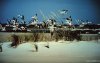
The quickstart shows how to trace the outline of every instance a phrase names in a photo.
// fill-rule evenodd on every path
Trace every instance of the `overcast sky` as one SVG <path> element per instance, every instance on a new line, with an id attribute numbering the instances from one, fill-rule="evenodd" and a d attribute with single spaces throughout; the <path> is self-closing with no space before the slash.
<path id="1" fill-rule="evenodd" d="M 60 13 L 57 11 L 64 9 L 65 9 L 69 10 L 67 15 L 66 15 L 66 17 L 68 16 L 71 15 L 73 19 L 73 23 L 77 23 L 76 22 L 75 20 L 77 19 L 88 20 L 93 22 L 94 23 L 100 23 L 100 18 L 98 17 L 100 17 L 99 0 L 0 0 L 0 21 L 5 22 L 6 22 L 7 19 L 11 19 L 13 17 L 17 17 L 18 13 L 19 14 L 25 15 L 25 19 L 28 23 L 30 21 L 32 16 L 34 16 L 37 12 L 39 21 L 42 21 L 43 19 L 42 14 L 41 16 L 40 9 L 46 17 L 47 19 L 48 17 L 49 19 L 50 15 L 54 15 L 51 13 L 53 12 L 59 15 L 60 16 L 63 17 L 65 17 L 65 16 L 61 15 L 58 14 Z M 58 22 L 60 22 L 60 19 L 58 19 Z"/>

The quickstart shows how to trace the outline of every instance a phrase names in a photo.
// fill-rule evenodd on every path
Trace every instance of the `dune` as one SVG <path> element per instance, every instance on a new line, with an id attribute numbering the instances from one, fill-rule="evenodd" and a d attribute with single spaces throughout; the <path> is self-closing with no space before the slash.
<path id="1" fill-rule="evenodd" d="M 8 45 L 12 43 L 10 42 L 4 42 L 2 48 L 3 46 L 3 52 L 0 52 L 0 63 L 2 62 L 3 63 L 85 63 L 100 62 L 100 41 L 99 39 L 97 43 L 94 39 L 93 41 L 78 41 L 80 42 L 75 41 L 69 42 L 71 41 L 62 41 L 54 42 L 56 41 L 48 42 L 37 42 L 38 48 L 38 52 L 36 52 L 34 46 L 34 42 L 29 42 L 20 44 L 17 48 L 8 47 L 10 46 Z M 49 47 L 51 48 L 46 48 L 45 46 L 49 43 Z"/>

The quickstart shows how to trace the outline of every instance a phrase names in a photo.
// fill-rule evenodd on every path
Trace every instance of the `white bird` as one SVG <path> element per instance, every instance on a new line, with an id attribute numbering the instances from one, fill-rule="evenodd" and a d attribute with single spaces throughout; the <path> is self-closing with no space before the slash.
<path id="1" fill-rule="evenodd" d="M 67 14 L 68 10 L 60 10 L 60 14 Z"/>

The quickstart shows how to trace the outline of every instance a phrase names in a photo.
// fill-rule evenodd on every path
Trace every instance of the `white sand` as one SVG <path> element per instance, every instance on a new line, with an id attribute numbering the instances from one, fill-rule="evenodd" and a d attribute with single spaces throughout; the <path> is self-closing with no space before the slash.
<path id="1" fill-rule="evenodd" d="M 68 42 L 69 41 L 65 42 L 60 41 L 58 42 L 49 42 L 50 48 L 43 47 L 48 43 L 44 42 L 39 42 L 38 45 L 39 47 L 38 52 L 35 52 L 35 49 L 33 43 L 31 42 L 20 44 L 17 48 L 13 48 L 9 47 L 9 44 L 12 42 L 5 42 L 3 45 L 3 52 L 0 52 L 0 63 L 2 62 L 3 63 L 70 63 L 68 62 L 72 63 L 76 63 L 74 62 L 78 63 L 85 62 L 83 63 L 87 62 L 91 63 L 92 62 L 100 62 L 100 40 L 98 43 L 95 41 L 87 41 L 89 42 L 84 41 L 76 42 L 78 41 Z"/>

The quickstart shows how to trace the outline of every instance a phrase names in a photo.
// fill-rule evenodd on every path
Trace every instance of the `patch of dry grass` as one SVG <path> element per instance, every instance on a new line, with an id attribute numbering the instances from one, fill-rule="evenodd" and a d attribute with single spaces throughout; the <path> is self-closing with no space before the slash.
<path id="1" fill-rule="evenodd" d="M 56 41 L 63 40 L 67 41 L 67 40 L 71 41 L 75 39 L 80 40 L 80 39 L 84 41 L 88 40 L 92 40 L 97 39 L 97 36 L 91 35 L 93 36 L 87 36 L 89 35 L 85 36 L 80 35 L 82 36 L 80 36 L 74 33 L 69 32 L 71 33 L 69 33 L 64 31 L 55 31 L 53 34 L 52 38 L 50 33 L 16 33 L 18 32 L 14 33 L 0 32 L 0 41 L 7 42 L 11 42 L 12 40 L 12 36 L 13 34 L 17 35 L 20 43 L 32 41 L 32 42 L 45 41 L 43 42 L 52 41 Z M 100 38 L 99 37 L 99 39 L 100 39 Z"/>

